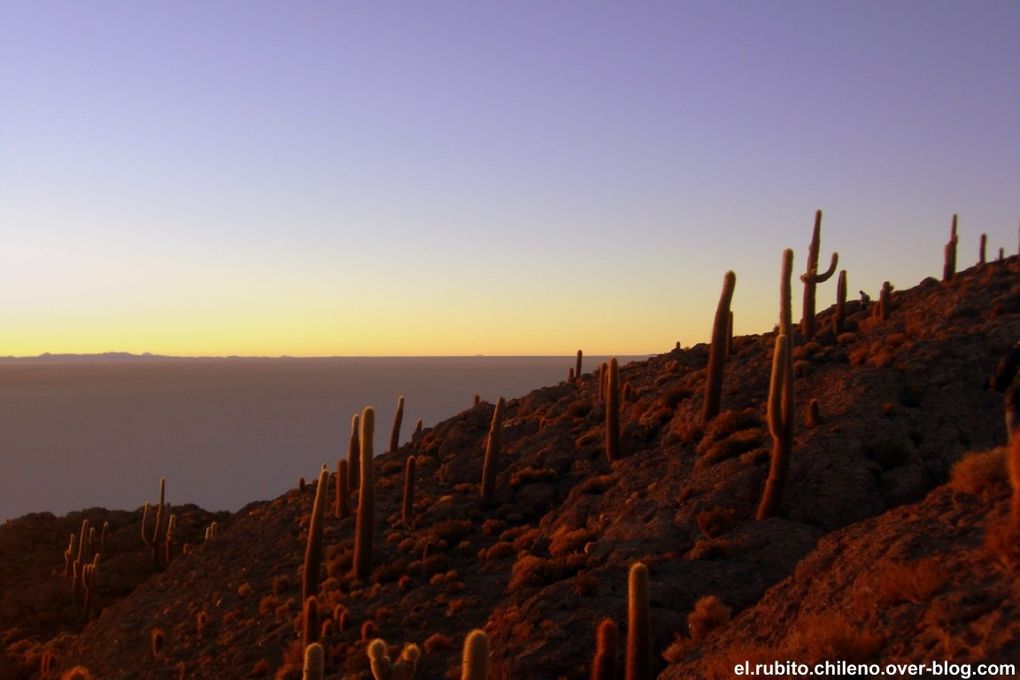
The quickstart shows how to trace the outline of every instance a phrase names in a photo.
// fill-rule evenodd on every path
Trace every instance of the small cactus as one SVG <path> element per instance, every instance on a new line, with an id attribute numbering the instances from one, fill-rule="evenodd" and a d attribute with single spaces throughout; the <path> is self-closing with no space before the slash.
<path id="1" fill-rule="evenodd" d="M 706 374 L 706 383 L 702 421 L 706 424 L 718 415 L 720 409 L 722 385 L 730 320 L 729 313 L 736 280 L 734 272 L 728 271 L 724 277 L 723 287 L 717 307 L 713 325 L 711 345 L 708 366 Z"/>
<path id="2" fill-rule="evenodd" d="M 805 414 L 805 427 L 810 428 L 816 427 L 821 423 L 820 408 L 818 400 L 816 398 L 812 398 Z"/>
<path id="3" fill-rule="evenodd" d="M 350 501 L 349 462 L 344 459 L 338 459 L 336 491 L 334 514 L 336 518 L 346 518 L 350 513 Z"/>
<path id="4" fill-rule="evenodd" d="M 305 650 L 302 680 L 323 680 L 324 674 L 324 650 L 321 644 L 316 642 L 306 646 Z"/>
<path id="5" fill-rule="evenodd" d="M 498 400 L 495 408 L 487 439 L 483 463 L 483 471 L 481 489 L 481 497 L 484 503 L 490 503 L 494 500 L 496 476 L 501 446 L 501 435 L 505 406 L 505 399 L 501 396 Z"/>
<path id="6" fill-rule="evenodd" d="M 475 629 L 469 633 L 465 640 L 462 657 L 462 663 L 461 680 L 488 680 L 489 637 L 482 629 Z"/>
<path id="7" fill-rule="evenodd" d="M 615 357 L 610 360 L 606 373 L 605 402 L 606 411 L 605 416 L 605 451 L 607 460 L 610 464 L 620 458 L 620 427 L 619 423 L 620 403 L 619 369 L 617 359 Z"/>
<path id="8" fill-rule="evenodd" d="M 373 450 L 374 420 L 374 408 L 366 407 L 362 413 L 360 438 L 361 488 L 359 494 L 355 533 L 355 543 L 353 565 L 353 576 L 358 579 L 366 579 L 371 572 L 372 558 L 372 542 L 373 538 L 375 493 Z"/>
<path id="9" fill-rule="evenodd" d="M 414 502 L 415 488 L 416 460 L 414 455 L 408 457 L 405 463 L 404 476 L 404 483 L 402 505 L 401 520 L 406 527 L 411 528 L 414 522 Z"/>
<path id="10" fill-rule="evenodd" d="M 616 662 L 618 643 L 618 628 L 612 618 L 604 618 L 598 627 L 596 651 L 592 667 L 591 680 L 616 680 Z"/>
<path id="11" fill-rule="evenodd" d="M 950 239 L 947 243 L 944 250 L 944 257 L 943 280 L 945 282 L 951 281 L 956 272 L 956 260 L 958 240 L 957 227 L 958 217 L 955 213 L 952 218 Z"/>
<path id="12" fill-rule="evenodd" d="M 318 598 L 314 594 L 305 598 L 302 616 L 302 639 L 303 643 L 306 647 L 311 644 L 319 641 L 319 635 L 321 630 Z"/>
<path id="13" fill-rule="evenodd" d="M 322 561 L 322 547 L 325 518 L 325 509 L 329 472 L 324 464 L 319 475 L 309 526 L 303 570 L 302 601 L 306 602 L 310 597 L 318 594 L 320 572 Z"/>
<path id="14" fill-rule="evenodd" d="M 643 563 L 637 562 L 630 567 L 628 582 L 628 624 L 627 637 L 626 680 L 651 680 L 651 639 L 649 601 L 649 576 L 647 568 Z"/>
<path id="15" fill-rule="evenodd" d="M 987 234 L 983 233 L 980 235 L 979 256 L 979 265 L 986 265 Z"/>
<path id="16" fill-rule="evenodd" d="M 392 662 L 388 656 L 388 647 L 383 639 L 373 639 L 365 650 L 369 659 L 371 672 L 374 680 L 412 680 L 416 674 L 418 661 L 421 655 L 421 650 L 416 644 L 408 643 L 403 649 L 400 656 L 396 662 Z"/>
<path id="17" fill-rule="evenodd" d="M 847 273 L 845 269 L 841 270 L 837 282 L 837 293 L 835 313 L 833 317 L 833 332 L 834 338 L 844 331 L 846 314 L 845 310 L 847 297 Z"/>
<path id="18" fill-rule="evenodd" d="M 578 349 L 576 355 L 576 361 L 575 365 L 574 376 L 575 380 L 579 380 L 582 374 L 582 363 L 583 353 L 581 349 Z"/>
<path id="19" fill-rule="evenodd" d="M 414 430 L 412 434 L 412 441 L 416 441 L 421 437 L 423 430 L 423 421 L 420 417 L 416 422 Z"/>
<path id="20" fill-rule="evenodd" d="M 396 451 L 399 447 L 399 438 L 403 415 L 405 400 L 405 396 L 400 396 L 398 399 L 397 406 L 390 438 L 388 452 Z"/>

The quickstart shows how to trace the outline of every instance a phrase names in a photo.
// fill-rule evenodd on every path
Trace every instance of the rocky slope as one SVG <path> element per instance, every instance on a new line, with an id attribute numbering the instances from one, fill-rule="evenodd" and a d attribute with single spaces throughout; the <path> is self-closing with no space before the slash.
<path id="1" fill-rule="evenodd" d="M 1014 627 L 988 624 L 981 618 L 1016 611 L 1017 592 L 980 552 L 985 517 L 1002 513 L 1002 490 L 984 500 L 942 487 L 962 453 L 1003 444 L 1001 398 L 984 387 L 996 361 L 1020 336 L 1020 258 L 963 271 L 950 285 L 927 279 L 911 290 L 893 292 L 891 316 L 878 322 L 861 302 L 848 303 L 848 331 L 835 336 L 830 329 L 831 310 L 819 315 L 820 334 L 795 348 L 798 428 L 781 518 L 753 520 L 767 471 L 771 439 L 763 422 L 774 335 L 735 337 L 725 374 L 721 414 L 705 428 L 700 423 L 708 347 L 679 349 L 621 367 L 623 459 L 609 465 L 604 454 L 604 408 L 593 373 L 507 403 L 495 503 L 483 504 L 479 497 L 482 457 L 494 406 L 478 404 L 376 460 L 377 497 L 374 572 L 363 582 L 350 577 L 354 518 L 328 518 L 320 599 L 324 618 L 334 622 L 325 637 L 327 678 L 368 677 L 363 626 L 395 645 L 413 641 L 424 646 L 420 677 L 459 677 L 460 647 L 467 631 L 482 626 L 492 637 L 491 678 L 582 678 L 589 673 L 597 622 L 608 615 L 625 625 L 627 568 L 637 560 L 650 567 L 654 670 L 667 678 L 698 677 L 729 662 L 734 653 L 786 644 L 809 615 L 828 612 L 847 620 L 886 615 L 869 603 L 865 575 L 887 547 L 889 564 L 910 564 L 928 553 L 962 575 L 946 581 L 924 602 L 891 600 L 893 620 L 869 652 L 882 658 L 905 659 L 934 652 L 910 634 L 911 616 L 941 621 L 946 653 L 975 648 L 971 623 L 995 637 L 988 654 L 1015 651 L 1019 633 Z M 54 651 L 63 667 L 84 663 L 99 678 L 299 677 L 301 572 L 314 484 L 244 509 L 211 541 L 200 544 L 122 597 L 105 596 L 101 615 L 81 630 L 46 642 L 25 632 L 6 637 L 8 663 L 29 669 L 44 649 Z M 714 594 L 737 613 L 734 621 L 699 644 L 684 640 L 694 603 Z M 969 575 L 991 584 L 997 614 L 941 604 L 943 598 L 965 601 Z M 403 466 L 409 455 L 417 457 L 414 527 L 400 523 Z M 56 574 L 67 535 L 55 531 L 53 580 L 66 587 Z M 817 399 L 822 421 L 811 428 L 802 424 L 810 400 Z M 164 641 L 154 649 L 151 636 L 157 628 Z M 681 642 L 663 659 L 679 632 Z"/>

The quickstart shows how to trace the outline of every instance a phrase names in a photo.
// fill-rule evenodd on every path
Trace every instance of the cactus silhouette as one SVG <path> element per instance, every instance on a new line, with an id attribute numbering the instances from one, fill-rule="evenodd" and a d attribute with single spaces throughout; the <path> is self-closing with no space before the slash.
<path id="1" fill-rule="evenodd" d="M 576 355 L 576 361 L 575 365 L 574 376 L 575 380 L 579 380 L 581 376 L 582 372 L 582 363 L 583 353 L 581 349 L 578 349 Z"/>
<path id="2" fill-rule="evenodd" d="M 769 476 L 756 515 L 757 519 L 765 519 L 778 513 L 783 489 L 785 485 L 792 447 L 794 415 L 793 364 L 790 336 L 782 331 L 792 331 L 789 324 L 790 288 L 793 254 L 788 248 L 784 253 L 781 282 L 781 317 L 780 334 L 776 337 L 771 375 L 767 411 L 767 419 L 773 443 Z"/>
<path id="3" fill-rule="evenodd" d="M 337 518 L 344 518 L 348 516 L 350 512 L 349 485 L 349 465 L 348 461 L 341 458 L 338 462 L 336 492 L 335 506 L 334 513 Z"/>
<path id="4" fill-rule="evenodd" d="M 649 598 L 649 577 L 647 568 L 643 563 L 637 562 L 630 567 L 628 582 L 628 624 L 627 637 L 626 680 L 651 680 L 651 644 Z"/>
<path id="5" fill-rule="evenodd" d="M 958 221 L 958 217 L 955 213 L 952 218 L 951 227 L 951 236 L 945 247 L 944 256 L 943 281 L 948 282 L 955 276 L 956 270 L 956 262 L 958 239 L 957 227 Z"/>
<path id="6" fill-rule="evenodd" d="M 414 456 L 409 456 L 405 462 L 404 477 L 404 482 L 401 517 L 403 524 L 409 528 L 413 526 L 414 518 L 413 511 L 415 487 L 416 460 Z"/>
<path id="7" fill-rule="evenodd" d="M 360 461 L 359 420 L 359 415 L 355 414 L 352 418 L 351 431 L 348 447 L 348 468 L 350 491 L 353 492 L 358 489 L 360 482 L 360 470 L 361 466 Z"/>
<path id="8" fill-rule="evenodd" d="M 620 403 L 619 369 L 617 360 L 615 357 L 610 360 L 606 371 L 605 404 L 606 411 L 605 416 L 605 451 L 608 462 L 612 463 L 620 458 L 620 427 L 619 423 Z"/>
<path id="9" fill-rule="evenodd" d="M 396 412 L 394 417 L 393 426 L 390 438 L 388 451 L 396 451 L 399 447 L 399 435 L 402 422 L 405 400 L 404 396 L 400 396 L 398 399 Z"/>
<path id="10" fill-rule="evenodd" d="M 505 407 L 505 399 L 501 396 L 498 400 L 493 415 L 487 440 L 483 463 L 483 469 L 481 489 L 481 499 L 488 504 L 494 500 L 495 484 L 501 446 L 501 433 Z"/>
<path id="11" fill-rule="evenodd" d="M 353 564 L 353 574 L 355 578 L 362 579 L 367 578 L 371 572 L 372 558 L 372 544 L 374 525 L 374 508 L 375 494 L 373 448 L 374 422 L 374 408 L 366 407 L 362 413 L 360 439 L 361 487 L 359 492 L 355 534 L 355 544 Z"/>
<path id="12" fill-rule="evenodd" d="M 822 210 L 816 210 L 812 239 L 809 246 L 806 272 L 800 278 L 804 284 L 803 313 L 800 330 L 803 336 L 808 339 L 813 337 L 816 329 L 815 314 L 816 286 L 828 280 L 834 274 L 838 261 L 838 252 L 833 252 L 829 267 L 823 274 L 818 274 L 818 262 L 820 247 L 820 234 L 822 214 Z"/>
<path id="13" fill-rule="evenodd" d="M 734 272 L 728 271 L 724 276 L 724 281 L 714 320 L 709 360 L 706 376 L 706 384 L 702 419 L 703 423 L 707 423 L 720 413 L 721 393 L 730 318 L 730 306 L 735 286 L 736 278 Z"/>
<path id="14" fill-rule="evenodd" d="M 845 318 L 846 314 L 845 310 L 847 295 L 847 273 L 845 269 L 840 271 L 837 281 L 837 295 L 835 313 L 833 317 L 833 334 L 837 336 L 842 332 L 845 326 Z"/>
<path id="15" fill-rule="evenodd" d="M 329 472 L 324 464 L 319 475 L 309 526 L 303 570 L 302 602 L 306 602 L 308 598 L 318 594 L 320 570 L 322 561 L 322 547 L 325 516 L 325 509 Z"/>

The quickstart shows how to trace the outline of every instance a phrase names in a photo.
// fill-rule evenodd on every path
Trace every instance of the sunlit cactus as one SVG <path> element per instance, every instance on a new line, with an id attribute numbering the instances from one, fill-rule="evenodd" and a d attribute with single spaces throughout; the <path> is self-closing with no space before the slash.
<path id="1" fill-rule="evenodd" d="M 722 384 L 730 322 L 730 306 L 735 286 L 736 278 L 734 272 L 729 271 L 725 274 L 723 285 L 714 320 L 709 360 L 706 376 L 706 382 L 702 420 L 706 424 L 720 412 Z"/>
<path id="2" fill-rule="evenodd" d="M 353 574 L 355 578 L 364 579 L 370 575 L 372 563 L 372 546 L 374 526 L 374 514 L 375 494 L 373 448 L 374 422 L 374 408 L 366 407 L 362 413 L 360 438 L 361 488 L 359 494 L 355 533 L 355 543 L 353 565 Z"/>
<path id="3" fill-rule="evenodd" d="M 828 269 L 824 273 L 818 274 L 818 263 L 820 247 L 820 233 L 822 214 L 822 210 L 816 210 L 812 239 L 809 246 L 806 271 L 800 278 L 804 284 L 803 313 L 800 330 L 802 335 L 808 339 L 813 337 L 816 329 L 815 316 L 816 286 L 828 280 L 834 274 L 838 261 L 838 252 L 833 252 Z"/>

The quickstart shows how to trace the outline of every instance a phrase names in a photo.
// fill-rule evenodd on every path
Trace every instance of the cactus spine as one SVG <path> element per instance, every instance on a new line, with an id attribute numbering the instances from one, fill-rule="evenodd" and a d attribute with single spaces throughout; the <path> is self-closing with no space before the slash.
<path id="1" fill-rule="evenodd" d="M 414 519 L 413 508 L 414 502 L 415 486 L 416 460 L 413 455 L 408 457 L 405 463 L 403 496 L 401 518 L 404 525 L 409 528 L 413 527 Z"/>
<path id="2" fill-rule="evenodd" d="M 404 396 L 400 396 L 398 399 L 397 406 L 390 438 L 388 452 L 396 451 L 399 447 L 399 438 L 403 415 L 405 400 Z"/>
<path id="3" fill-rule="evenodd" d="M 465 640 L 462 657 L 462 663 L 461 680 L 488 680 L 489 637 L 482 629 L 475 629 L 469 633 Z"/>
<path id="4" fill-rule="evenodd" d="M 349 438 L 348 457 L 349 488 L 352 493 L 358 489 L 360 478 L 360 453 L 359 430 L 359 418 L 358 414 L 354 414 L 352 418 L 351 433 Z"/>
<path id="5" fill-rule="evenodd" d="M 951 231 L 951 236 L 945 247 L 944 254 L 943 282 L 948 282 L 955 276 L 956 268 L 956 260 L 958 240 L 957 228 L 958 218 L 957 213 L 952 216 Z"/>
<path id="6" fill-rule="evenodd" d="M 651 647 L 649 601 L 649 577 L 647 567 L 639 562 L 631 566 L 628 581 L 628 620 L 627 641 L 626 680 L 651 680 Z"/>
<path id="7" fill-rule="evenodd" d="M 845 310 L 847 295 L 847 273 L 845 269 L 841 270 L 837 282 L 837 296 L 835 313 L 833 319 L 833 333 L 836 337 L 842 332 L 845 325 Z"/>
<path id="8" fill-rule="evenodd" d="M 606 371 L 605 404 L 605 451 L 608 463 L 612 463 L 620 458 L 620 427 L 619 423 L 620 403 L 619 369 L 617 359 L 615 357 L 610 360 Z"/>
<path id="9" fill-rule="evenodd" d="M 780 333 L 776 338 L 768 399 L 767 418 L 773 442 L 770 470 L 765 489 L 756 514 L 757 520 L 774 516 L 778 512 L 783 489 L 787 475 L 792 447 L 794 416 L 793 366 L 791 338 L 785 331 L 793 332 L 789 322 L 790 288 L 793 254 L 790 249 L 784 251 L 781 281 L 781 322 Z"/>
<path id="10" fill-rule="evenodd" d="M 481 498 L 486 503 L 491 503 L 494 498 L 497 469 L 501 446 L 501 434 L 505 405 L 505 399 L 501 396 L 498 400 L 495 408 L 487 439 L 483 463 L 483 469 L 481 489 Z"/>
<path id="11" fill-rule="evenodd" d="M 826 282 L 834 274 L 838 261 L 838 252 L 833 252 L 829 267 L 824 273 L 818 275 L 818 262 L 820 247 L 820 233 L 822 214 L 821 210 L 816 210 L 812 239 L 809 246 L 806 272 L 799 278 L 805 284 L 803 302 L 803 315 L 800 328 L 802 335 L 809 339 L 813 337 L 816 329 L 815 316 L 816 284 Z"/>
<path id="12" fill-rule="evenodd" d="M 591 680 L 616 680 L 616 660 L 618 644 L 618 629 L 614 621 L 610 618 L 605 618 L 598 627 L 596 651 L 591 672 Z"/>
<path id="13" fill-rule="evenodd" d="M 310 597 L 318 594 L 320 569 L 322 561 L 322 549 L 325 509 L 329 472 L 324 464 L 319 475 L 309 526 L 303 571 L 302 602 L 306 602 Z"/>
<path id="14" fill-rule="evenodd" d="M 718 303 L 713 325 L 711 346 L 707 371 L 703 413 L 702 421 L 706 424 L 718 415 L 720 409 L 722 384 L 726 353 L 730 307 L 735 286 L 736 278 L 734 272 L 728 271 L 724 276 L 722 292 Z"/>
<path id="15" fill-rule="evenodd" d="M 374 422 L 374 409 L 366 406 L 361 417 L 361 430 L 360 437 L 361 489 L 359 493 L 355 535 L 355 544 L 353 564 L 353 574 L 355 578 L 362 579 L 367 578 L 371 572 L 372 558 L 372 544 L 374 524 L 374 506 L 375 494 L 373 448 Z"/>
<path id="16" fill-rule="evenodd" d="M 324 674 L 324 650 L 321 644 L 316 642 L 308 645 L 305 650 L 302 680 L 323 680 Z"/>

